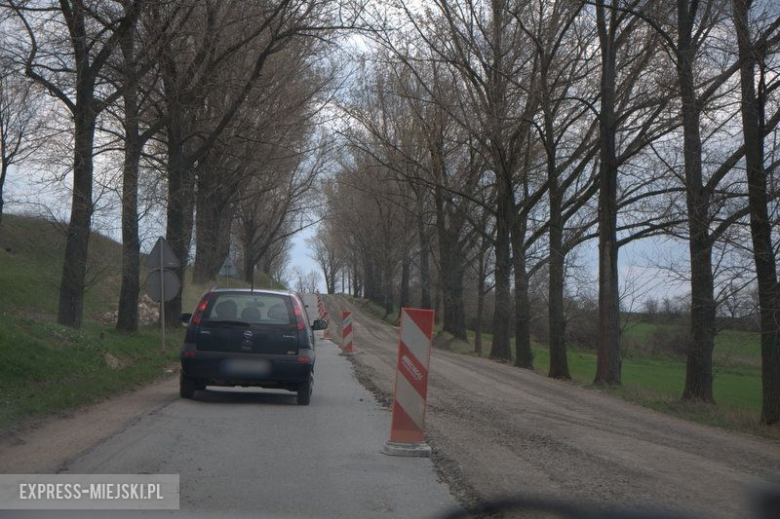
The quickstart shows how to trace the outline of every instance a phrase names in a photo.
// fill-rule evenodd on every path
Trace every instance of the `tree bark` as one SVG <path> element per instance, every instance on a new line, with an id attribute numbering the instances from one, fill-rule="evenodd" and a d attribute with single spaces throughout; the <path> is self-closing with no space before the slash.
<path id="1" fill-rule="evenodd" d="M 485 300 L 485 285 L 486 269 L 485 252 L 482 248 L 478 260 L 477 289 L 477 305 L 475 321 L 475 335 L 474 346 L 476 355 L 481 357 L 483 353 L 482 335 Z"/>
<path id="2" fill-rule="evenodd" d="M 616 77 L 615 18 L 619 14 L 612 8 L 607 8 L 602 0 L 597 5 L 597 22 L 601 51 L 602 73 L 601 77 L 600 146 L 599 181 L 599 339 L 597 355 L 597 369 L 594 383 L 616 385 L 621 383 L 619 343 L 620 328 L 618 266 L 617 220 L 617 167 L 616 144 L 615 89 Z M 607 20 L 607 10 L 611 14 Z"/>
<path id="3" fill-rule="evenodd" d="M 512 255 L 515 286 L 515 296 L 514 309 L 516 356 L 515 366 L 526 369 L 533 369 L 533 353 L 531 347 L 530 318 L 529 275 L 528 277 L 525 245 L 527 225 L 526 221 L 521 215 L 515 223 L 512 235 Z"/>
<path id="4" fill-rule="evenodd" d="M 230 247 L 230 228 L 233 217 L 232 208 L 224 193 L 225 188 L 219 186 L 220 178 L 214 178 L 213 173 L 199 176 L 196 194 L 196 221 L 195 230 L 196 252 L 193 268 L 193 283 L 202 284 L 216 280 L 221 267 L 229 255 Z"/>
<path id="5" fill-rule="evenodd" d="M 703 185 L 700 126 L 700 108 L 697 101 L 693 63 L 697 49 L 692 40 L 696 9 L 690 10 L 687 1 L 678 0 L 678 42 L 677 69 L 682 107 L 683 138 L 686 192 L 688 216 L 689 246 L 691 269 L 691 338 L 686 365 L 686 377 L 683 399 L 714 402 L 712 387 L 712 354 L 714 346 L 716 309 L 712 268 L 712 243 L 709 235 L 710 207 L 709 193 Z"/>
<path id="6" fill-rule="evenodd" d="M 550 112 L 551 100 L 546 99 L 544 110 L 544 118 L 547 159 L 547 172 L 549 203 L 549 246 L 550 250 L 548 294 L 548 312 L 550 361 L 548 377 L 559 379 L 570 379 L 567 357 L 566 339 L 565 332 L 566 324 L 564 302 L 565 251 L 563 241 L 564 221 L 562 205 L 563 196 L 559 182 L 557 167 L 557 155 L 556 139 L 553 126 L 553 116 Z M 545 67 L 542 84 L 547 84 L 546 71 Z"/>
<path id="7" fill-rule="evenodd" d="M 7 171 L 7 167 L 4 163 L 0 168 L 0 225 L 2 222 L 4 211 L 4 202 L 3 189 Z"/>
<path id="8" fill-rule="evenodd" d="M 514 212 L 514 204 L 510 180 L 499 180 L 499 186 L 502 186 L 498 194 L 498 210 L 496 216 L 495 269 L 495 306 L 492 327 L 493 336 L 490 357 L 495 359 L 508 360 L 512 359 L 510 344 L 509 324 L 512 318 L 512 308 L 510 294 L 511 259 L 510 254 L 511 239 L 510 234 Z"/>
<path id="9" fill-rule="evenodd" d="M 169 115 L 170 120 L 167 133 L 168 163 L 168 195 L 166 237 L 171 248 L 181 264 L 180 268 L 175 270 L 181 282 L 182 290 L 170 301 L 165 303 L 166 323 L 171 326 L 177 325 L 180 321 L 180 315 L 182 311 L 182 294 L 186 281 L 186 266 L 188 262 L 192 236 L 192 218 L 194 206 L 193 200 L 194 196 L 191 173 L 186 169 L 182 145 L 181 119 L 177 109 L 173 109 Z"/>
<path id="10" fill-rule="evenodd" d="M 436 223 L 440 255 L 440 282 L 443 311 L 443 330 L 462 340 L 467 341 L 463 295 L 463 280 L 465 272 L 465 256 L 459 245 L 460 225 L 445 207 L 447 203 L 442 189 L 438 186 L 435 193 Z"/>
<path id="11" fill-rule="evenodd" d="M 138 190 L 139 168 L 143 145 L 139 132 L 138 74 L 136 65 L 134 44 L 135 30 L 130 30 L 122 37 L 121 48 L 125 65 L 124 79 L 125 87 L 123 96 L 125 115 L 124 126 L 125 140 L 125 152 L 123 166 L 122 185 L 122 275 L 116 329 L 125 332 L 137 332 L 139 324 L 139 315 L 138 310 L 140 290 L 140 242 L 138 224 Z"/>
<path id="12" fill-rule="evenodd" d="M 565 252 L 563 242 L 563 226 L 562 203 L 557 180 L 553 171 L 549 180 L 550 216 L 549 241 L 550 249 L 548 295 L 548 306 L 550 363 L 548 377 L 560 379 L 570 379 L 565 338 L 566 321 L 565 317 L 564 296 Z M 555 167 L 553 162 L 551 167 Z"/>
<path id="13" fill-rule="evenodd" d="M 741 88 L 741 105 L 749 198 L 750 224 L 753 248 L 753 254 L 757 277 L 760 315 L 762 367 L 762 401 L 761 422 L 770 425 L 780 422 L 780 285 L 777 278 L 777 268 L 772 240 L 772 229 L 768 211 L 767 176 L 764 161 L 764 140 L 762 127 L 764 116 L 763 100 L 756 92 L 755 83 L 758 55 L 751 41 L 748 19 L 752 0 L 734 0 L 734 18 L 741 64 L 740 70 Z M 760 88 L 764 87 L 762 74 Z"/>
<path id="14" fill-rule="evenodd" d="M 94 102 L 92 88 L 81 88 L 77 93 L 77 109 L 74 115 L 75 124 L 74 141 L 73 193 L 70 220 L 66 236 L 65 252 L 60 289 L 57 323 L 78 329 L 82 325 L 84 295 L 92 212 L 93 208 L 92 194 L 93 186 L 93 149 L 96 118 L 93 106 Z"/>
<path id="15" fill-rule="evenodd" d="M 425 225 L 421 209 L 421 215 L 418 221 L 419 252 L 420 272 L 420 282 L 421 298 L 420 307 L 426 309 L 432 308 L 432 301 L 430 289 L 429 243 L 429 237 Z"/>
<path id="16" fill-rule="evenodd" d="M 116 329 L 126 332 L 136 332 L 139 324 L 138 310 L 140 290 L 140 243 L 138 225 L 138 175 L 141 152 L 140 146 L 126 140 L 126 146 L 123 170 L 122 205 L 122 276 Z"/>
<path id="17" fill-rule="evenodd" d="M 400 300 L 399 304 L 401 308 L 408 307 L 410 306 L 410 288 L 411 266 L 411 259 L 408 249 L 404 253 L 402 263 L 400 295 Z"/>

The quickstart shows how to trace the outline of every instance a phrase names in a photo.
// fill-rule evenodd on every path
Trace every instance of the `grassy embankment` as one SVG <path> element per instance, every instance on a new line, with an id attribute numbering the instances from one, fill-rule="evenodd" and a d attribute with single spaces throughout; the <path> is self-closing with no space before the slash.
<path id="1" fill-rule="evenodd" d="M 568 361 L 573 382 L 583 387 L 599 390 L 660 412 L 705 424 L 780 440 L 780 430 L 776 427 L 770 428 L 758 425 L 761 406 L 760 336 L 756 333 L 724 330 L 716 338 L 714 356 L 714 395 L 717 405 L 692 404 L 680 402 L 685 380 L 685 359 L 679 356 L 642 354 L 651 348 L 643 348 L 628 352 L 622 363 L 623 386 L 616 388 L 596 388 L 592 383 L 596 368 L 596 355 L 594 351 L 569 348 Z M 640 345 L 651 341 L 657 328 L 672 327 L 668 325 L 643 323 L 637 323 L 626 326 L 625 337 Z M 533 343 L 534 367 L 539 374 L 546 375 L 549 369 L 549 352 L 545 344 Z M 397 322 L 398 312 L 386 316 L 384 310 L 363 300 L 353 300 L 374 317 L 393 323 Z M 474 355 L 474 332 L 469 330 L 469 344 L 453 340 L 452 347 L 456 353 Z M 483 356 L 487 357 L 490 352 L 491 334 L 483 334 Z M 516 351 L 512 340 L 513 357 Z"/>
<path id="2" fill-rule="evenodd" d="M 64 246 L 64 234 L 53 225 L 38 219 L 4 215 L 0 233 L 0 430 L 32 418 L 38 418 L 100 400 L 171 374 L 166 368 L 174 366 L 184 328 L 168 330 L 166 334 L 167 352 L 161 352 L 160 329 L 156 324 L 143 325 L 137 334 L 121 334 L 114 330 L 114 317 L 119 293 L 121 265 L 121 245 L 97 234 L 91 236 L 88 274 L 89 286 L 85 298 L 84 325 L 76 330 L 56 324 L 58 292 Z M 207 286 L 194 286 L 188 283 L 184 293 L 184 306 L 187 312 L 194 307 Z M 258 280 L 258 287 L 267 284 L 267 280 Z M 142 271 L 142 282 L 148 273 Z M 240 284 L 232 280 L 233 287 Z"/>

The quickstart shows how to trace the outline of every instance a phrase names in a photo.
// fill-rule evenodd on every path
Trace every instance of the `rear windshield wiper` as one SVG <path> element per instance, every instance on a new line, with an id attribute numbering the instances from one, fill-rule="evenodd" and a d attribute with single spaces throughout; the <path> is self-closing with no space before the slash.
<path id="1" fill-rule="evenodd" d="M 227 326 L 250 327 L 249 323 L 241 321 L 233 320 L 209 320 L 204 322 L 205 325 Z"/>

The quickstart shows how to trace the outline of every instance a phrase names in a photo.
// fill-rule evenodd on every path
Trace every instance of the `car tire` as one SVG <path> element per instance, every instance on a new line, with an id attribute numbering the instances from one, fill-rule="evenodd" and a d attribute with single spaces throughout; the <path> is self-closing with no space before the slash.
<path id="1" fill-rule="evenodd" d="M 194 399 L 195 393 L 197 389 L 197 384 L 196 380 L 191 377 L 181 374 L 180 377 L 180 397 L 188 399 Z"/>
<path id="2" fill-rule="evenodd" d="M 311 400 L 311 394 L 312 396 L 314 382 L 313 381 L 313 373 L 310 372 L 308 380 L 302 383 L 298 386 L 297 393 L 297 401 L 298 405 L 309 405 Z"/>

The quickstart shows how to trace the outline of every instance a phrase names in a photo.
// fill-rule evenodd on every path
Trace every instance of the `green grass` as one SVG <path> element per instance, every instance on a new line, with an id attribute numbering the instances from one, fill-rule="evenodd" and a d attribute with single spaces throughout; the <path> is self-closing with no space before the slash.
<path id="1" fill-rule="evenodd" d="M 676 358 L 639 356 L 624 358 L 622 364 L 622 386 L 618 388 L 596 388 L 592 384 L 596 369 L 596 353 L 569 348 L 567 359 L 573 382 L 585 388 L 596 389 L 654 410 L 696 422 L 780 440 L 780 430 L 759 426 L 758 421 L 760 414 L 762 393 L 760 368 L 748 366 L 728 366 L 718 360 L 716 345 L 713 391 L 717 405 L 687 404 L 680 401 L 685 381 L 685 360 Z M 544 345 L 532 343 L 535 370 L 543 376 L 549 372 L 549 349 Z M 721 348 L 730 347 L 728 341 L 733 339 L 732 333 L 741 341 L 743 332 L 733 332 L 717 341 Z M 483 334 L 483 355 L 489 355 L 491 335 Z M 514 340 L 512 341 L 512 351 L 515 356 Z M 473 354 L 473 350 L 464 353 Z"/>
<path id="2" fill-rule="evenodd" d="M 756 332 L 751 332 L 731 330 L 721 330 L 715 338 L 715 345 L 713 355 L 714 363 L 731 366 L 760 368 L 760 334 Z M 652 340 L 655 332 L 659 330 L 665 330 L 672 333 L 684 333 L 684 327 L 678 325 L 656 324 L 641 322 L 629 323 L 624 330 L 625 337 L 641 344 L 647 344 Z"/>
<path id="3" fill-rule="evenodd" d="M 51 320 L 23 317 L 3 312 L 0 317 L 0 430 L 30 418 L 40 417 L 100 400 L 108 396 L 149 382 L 166 375 L 165 368 L 171 364 L 177 356 L 177 348 L 181 333 L 178 329 L 167 334 L 167 353 L 161 353 L 159 328 L 146 326 L 137 335 L 119 334 L 111 327 L 95 322 L 87 322 L 79 331 L 58 325 Z M 120 367 L 112 369 L 107 362 L 108 354 L 116 360 Z"/>
<path id="4" fill-rule="evenodd" d="M 120 284 L 121 245 L 96 233 L 91 235 L 83 327 L 77 330 L 56 325 L 56 315 L 64 245 L 63 227 L 37 219 L 4 214 L 0 234 L 0 430 L 31 419 L 69 410 L 145 384 L 167 374 L 165 368 L 174 365 L 184 328 L 169 329 L 166 335 L 167 353 L 161 353 L 159 328 L 155 325 L 143 327 L 137 334 L 120 334 L 114 330 L 113 313 L 117 307 Z M 211 286 L 186 283 L 183 295 L 184 312 L 192 311 L 203 292 Z M 269 286 L 273 283 L 259 273 L 255 286 Z M 219 285 L 244 286 L 236 281 L 220 279 Z M 141 274 L 142 281 L 149 272 L 144 270 Z M 119 362 L 112 369 L 108 362 Z"/>

